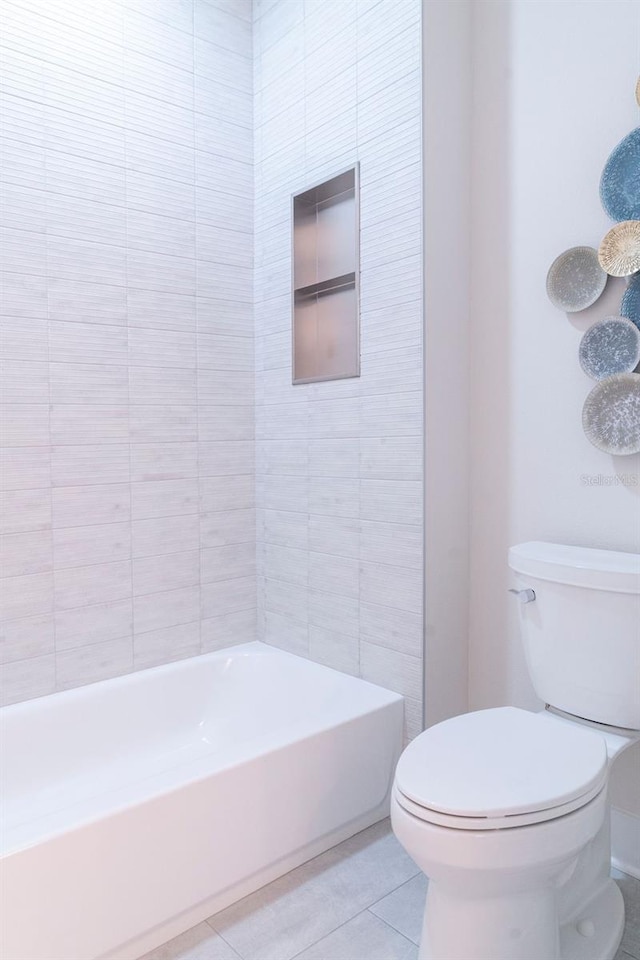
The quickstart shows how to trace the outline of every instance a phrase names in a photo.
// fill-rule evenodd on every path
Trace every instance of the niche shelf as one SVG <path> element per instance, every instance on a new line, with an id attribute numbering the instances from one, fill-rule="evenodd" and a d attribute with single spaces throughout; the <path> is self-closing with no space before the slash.
<path id="1" fill-rule="evenodd" d="M 292 200 L 293 249 L 292 318 L 293 342 L 293 384 L 360 376 L 359 337 L 359 198 L 358 165 L 294 196 Z"/>

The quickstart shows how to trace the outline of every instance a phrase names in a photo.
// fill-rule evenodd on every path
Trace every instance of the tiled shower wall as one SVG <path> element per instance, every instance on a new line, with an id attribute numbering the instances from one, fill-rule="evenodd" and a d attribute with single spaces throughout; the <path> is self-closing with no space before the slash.
<path id="1" fill-rule="evenodd" d="M 422 412 L 421 91 L 420 1 L 416 0 L 260 0 L 254 6 L 256 207 L 255 211 L 258 559 L 259 581 L 259 636 L 272 643 L 401 692 L 406 698 L 408 736 L 421 730 L 422 662 Z M 290 348 L 290 196 L 356 163 L 361 163 L 361 378 L 292 386 Z"/>
<path id="2" fill-rule="evenodd" d="M 19 700 L 244 640 L 255 636 L 255 561 L 252 264 L 252 226 L 256 222 L 257 449 L 259 637 L 405 693 L 410 735 L 420 728 L 422 657 L 422 391 L 420 103 L 420 9 L 418 0 L 279 0 L 254 3 L 254 78 L 252 74 L 250 0 L 102 0 L 86 6 L 71 0 L 2 0 L 0 48 L 3 249 L 1 303 L 2 414 L 1 431 L 0 675 L 2 701 Z M 358 161 L 361 165 L 362 375 L 358 380 L 290 386 L 289 195 Z M 251 100 L 255 101 L 255 219 Z"/>
<path id="3" fill-rule="evenodd" d="M 252 276 L 252 112 L 251 7 L 248 0 L 2 0 L 0 29 L 2 246 L 1 359 L 2 419 L 0 597 L 1 692 L 4 703 L 23 699 L 255 637 L 255 555 Z"/>

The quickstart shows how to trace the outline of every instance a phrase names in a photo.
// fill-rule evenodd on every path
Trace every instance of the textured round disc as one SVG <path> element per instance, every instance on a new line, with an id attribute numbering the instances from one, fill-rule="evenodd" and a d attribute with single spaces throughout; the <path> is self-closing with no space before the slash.
<path id="1" fill-rule="evenodd" d="M 603 452 L 615 455 L 630 455 L 640 452 L 640 375 L 632 373 L 621 373 L 600 381 L 593 389 L 585 401 L 582 417 L 584 432 L 591 443 Z"/>
<path id="2" fill-rule="evenodd" d="M 553 305 L 566 312 L 575 312 L 585 309 L 595 303 L 604 290 L 607 280 L 607 275 L 600 265 L 597 252 L 593 247 L 579 246 L 569 249 L 556 258 L 549 270 L 546 283 L 547 294 Z"/>
<path id="3" fill-rule="evenodd" d="M 636 101 L 640 107 L 640 76 L 637 81 L 636 86 L 635 93 L 636 97 Z"/>
<path id="4" fill-rule="evenodd" d="M 599 261 L 602 267 L 609 275 L 619 277 L 629 276 L 640 270 L 640 220 L 625 220 L 615 225 L 605 236 L 600 246 L 598 253 Z"/>
<path id="5" fill-rule="evenodd" d="M 600 182 L 600 197 L 604 210 L 613 220 L 620 221 L 640 219 L 640 128 L 636 128 L 623 139 L 614 149 L 608 159 L 603 170 Z"/>
<path id="6" fill-rule="evenodd" d="M 632 372 L 640 361 L 640 330 L 629 320 L 621 317 L 613 316 L 600 320 L 587 330 L 582 338 L 579 349 L 579 359 L 583 371 L 593 379 L 600 380 L 618 373 Z"/>
<path id="7" fill-rule="evenodd" d="M 631 279 L 621 301 L 620 312 L 621 316 L 628 318 L 640 329 L 640 273 Z"/>

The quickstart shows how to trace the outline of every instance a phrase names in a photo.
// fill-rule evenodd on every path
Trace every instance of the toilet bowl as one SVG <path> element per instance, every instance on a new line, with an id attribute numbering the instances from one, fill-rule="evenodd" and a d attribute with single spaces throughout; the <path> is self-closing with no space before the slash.
<path id="1" fill-rule="evenodd" d="M 393 790 L 391 814 L 394 833 L 429 879 L 419 958 L 425 960 L 605 960 L 614 956 L 625 924 L 621 892 L 609 877 L 607 784 L 610 755 L 626 747 L 627 738 L 610 734 L 610 744 L 598 733 L 547 713 L 536 714 L 514 708 L 501 708 L 462 715 L 431 728 L 411 743 L 399 761 Z"/>
<path id="2" fill-rule="evenodd" d="M 616 757 L 640 737 L 640 558 L 634 555 L 534 542 L 510 550 L 510 564 L 517 577 L 525 651 L 534 688 L 548 708 L 539 712 L 503 707 L 461 715 L 433 726 L 408 745 L 398 762 L 391 801 L 391 817 L 394 833 L 429 880 L 418 960 L 613 960 L 624 928 L 624 907 L 620 891 L 610 876 L 608 773 Z"/>

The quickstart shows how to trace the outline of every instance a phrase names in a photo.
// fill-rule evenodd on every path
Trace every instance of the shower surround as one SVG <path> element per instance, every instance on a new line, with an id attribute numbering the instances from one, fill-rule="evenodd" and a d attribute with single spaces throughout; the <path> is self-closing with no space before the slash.
<path id="1" fill-rule="evenodd" d="M 2 533 L 0 602 L 3 703 L 25 699 L 255 637 L 252 271 L 252 42 L 249 4 L 98 1 L 87 5 L 67 0 L 3 0 L 0 14 L 2 105 Z"/>
<path id="2" fill-rule="evenodd" d="M 300 3 L 278 0 L 257 5 L 254 25 L 256 198 L 255 203 L 256 457 L 258 520 L 258 638 L 403 693 L 409 737 L 421 730 L 423 620 L 422 607 L 423 394 L 421 87 L 420 0 L 370 0 Z M 290 237 L 290 196 L 356 164 L 360 164 L 360 225 L 361 373 L 360 378 L 291 386 Z"/>
<path id="3" fill-rule="evenodd" d="M 0 613 L 1 697 L 6 704 L 252 639 L 261 639 L 404 693 L 410 735 L 420 727 L 422 658 L 422 385 L 420 8 L 417 0 L 327 2 L 217 0 L 98 0 L 89 8 L 66 0 L 2 0 L 0 42 L 2 254 L 0 350 L 2 359 Z M 361 375 L 360 379 L 292 386 L 290 364 L 290 194 L 358 162 L 361 170 Z"/>

